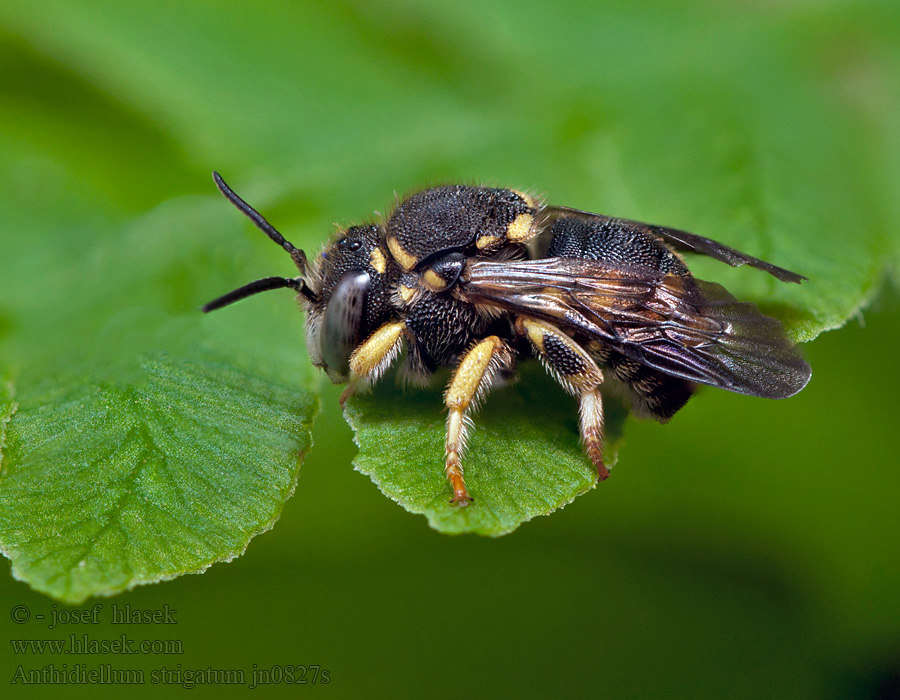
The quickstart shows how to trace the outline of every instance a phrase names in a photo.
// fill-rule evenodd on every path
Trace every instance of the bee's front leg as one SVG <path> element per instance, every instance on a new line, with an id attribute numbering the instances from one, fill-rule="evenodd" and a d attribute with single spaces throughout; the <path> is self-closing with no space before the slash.
<path id="1" fill-rule="evenodd" d="M 496 336 L 489 336 L 473 345 L 460 360 L 445 393 L 445 404 L 448 409 L 446 445 L 446 475 L 453 489 L 452 503 L 462 506 L 468 505 L 472 500 L 468 493 L 463 476 L 461 458 L 466 442 L 468 429 L 471 421 L 467 414 L 468 410 L 477 406 L 489 389 L 494 378 L 499 370 L 511 366 L 512 354 L 507 344 Z"/>
<path id="2" fill-rule="evenodd" d="M 341 407 L 353 393 L 361 382 L 370 383 L 375 382 L 390 366 L 396 358 L 401 348 L 407 325 L 402 321 L 392 321 L 382 325 L 366 340 L 355 349 L 350 358 L 349 364 L 350 370 L 350 379 L 339 400 Z"/>

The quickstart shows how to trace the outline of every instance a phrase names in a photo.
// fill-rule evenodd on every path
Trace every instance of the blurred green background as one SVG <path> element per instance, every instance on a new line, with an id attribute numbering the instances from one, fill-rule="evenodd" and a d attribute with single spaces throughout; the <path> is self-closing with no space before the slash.
<path id="1" fill-rule="evenodd" d="M 394 195 L 428 183 L 471 179 L 547 192 L 553 202 L 690 228 L 808 274 L 810 285 L 782 289 L 752 272 L 699 263 L 700 273 L 782 309 L 802 298 L 795 331 L 855 318 L 804 347 L 815 374 L 808 389 L 786 402 L 770 402 L 708 390 L 665 426 L 631 421 L 613 478 L 566 508 L 498 540 L 437 535 L 350 468 L 356 448 L 336 405 L 339 389 L 321 385 L 323 407 L 295 494 L 273 530 L 253 541 L 240 560 L 100 603 L 178 610 L 175 628 L 73 625 L 62 634 L 34 621 L 14 625 L 7 610 L 25 604 L 34 616 L 65 608 L 6 576 L 0 576 L 2 641 L 77 636 L 181 639 L 185 654 L 69 657 L 0 653 L 0 682 L 9 682 L 18 667 L 109 663 L 121 668 L 244 669 L 315 663 L 329 670 L 331 683 L 302 690 L 338 697 L 408 697 L 869 698 L 900 697 L 900 474 L 896 452 L 898 297 L 890 283 L 875 291 L 900 250 L 895 222 L 900 213 L 900 10 L 895 2 L 663 2 L 546 4 L 533 2 L 109 2 L 0 2 L 0 348 L 5 370 L 27 381 L 66 373 L 68 356 L 125 364 L 144 349 L 188 354 L 198 336 L 221 339 L 221 357 L 237 356 L 289 384 L 318 385 L 301 352 L 301 320 L 289 302 L 270 298 L 235 308 L 224 331 L 195 311 L 207 299 L 252 278 L 289 272 L 285 254 L 259 238 L 215 192 L 209 174 L 214 168 L 297 244 L 315 250 L 333 228 L 388 209 Z M 193 687 L 195 696 L 243 694 L 246 687 Z M 41 697 L 60 688 L 14 686 L 14 697 Z M 813 278 L 823 259 L 841 263 L 827 283 Z M 282 684 L 255 689 L 266 696 L 298 692 Z M 158 695 L 161 686 L 132 687 L 136 697 Z M 66 694 L 95 694 L 93 686 L 65 686 Z"/>

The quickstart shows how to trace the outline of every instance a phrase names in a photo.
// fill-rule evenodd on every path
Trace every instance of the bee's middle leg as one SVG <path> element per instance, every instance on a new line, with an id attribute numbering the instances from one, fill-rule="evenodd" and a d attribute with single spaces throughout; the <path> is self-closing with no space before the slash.
<path id="1" fill-rule="evenodd" d="M 471 421 L 468 415 L 469 408 L 475 408 L 489 389 L 498 370 L 511 365 L 512 354 L 507 344 L 496 336 L 490 336 L 473 345 L 461 359 L 446 390 L 444 400 L 448 410 L 446 444 L 446 474 L 453 489 L 452 502 L 464 507 L 472 500 L 468 493 L 463 476 L 461 459 Z"/>
<path id="2" fill-rule="evenodd" d="M 528 339 L 537 355 L 554 378 L 571 394 L 579 399 L 580 427 L 581 438 L 586 452 L 596 468 L 598 480 L 603 481 L 610 475 L 604 463 L 602 450 L 604 420 L 602 399 L 599 388 L 603 381 L 603 375 L 596 363 L 585 350 L 567 335 L 550 323 L 520 315 L 516 321 L 516 331 Z"/>

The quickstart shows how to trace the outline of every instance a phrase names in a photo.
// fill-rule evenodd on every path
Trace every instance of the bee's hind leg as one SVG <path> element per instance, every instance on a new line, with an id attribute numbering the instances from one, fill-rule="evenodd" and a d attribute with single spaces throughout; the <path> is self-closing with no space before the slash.
<path id="1" fill-rule="evenodd" d="M 579 399 L 580 435 L 586 452 L 597 470 L 597 479 L 603 481 L 610 475 L 604 463 L 602 450 L 604 421 L 602 399 L 599 388 L 603 381 L 603 375 L 596 363 L 581 346 L 552 324 L 521 315 L 516 321 L 516 331 L 528 339 L 534 351 L 550 373 L 568 392 Z"/>

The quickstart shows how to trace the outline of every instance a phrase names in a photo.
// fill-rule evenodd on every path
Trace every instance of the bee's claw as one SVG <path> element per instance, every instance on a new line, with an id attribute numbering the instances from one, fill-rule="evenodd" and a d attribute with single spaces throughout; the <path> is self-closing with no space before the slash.
<path id="1" fill-rule="evenodd" d="M 475 501 L 465 490 L 461 492 L 456 492 L 454 496 L 450 501 L 450 503 L 459 507 L 463 508 L 469 505 Z"/>

